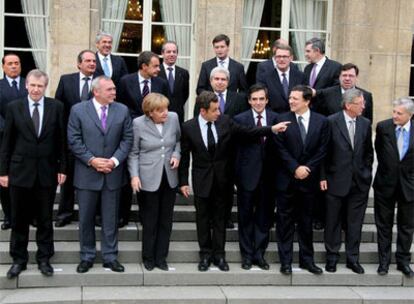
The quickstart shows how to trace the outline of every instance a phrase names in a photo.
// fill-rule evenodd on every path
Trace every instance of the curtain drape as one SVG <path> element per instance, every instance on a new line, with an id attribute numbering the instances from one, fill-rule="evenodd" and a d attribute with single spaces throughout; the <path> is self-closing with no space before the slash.
<path id="1" fill-rule="evenodd" d="M 125 19 L 125 15 L 128 4 L 128 0 L 102 0 L 102 18 L 106 19 L 123 20 Z M 123 26 L 123 23 L 114 22 L 110 22 L 104 21 L 101 29 L 105 32 L 112 34 L 113 38 L 112 47 L 115 52 L 118 50 L 120 40 Z"/>
<path id="2" fill-rule="evenodd" d="M 169 23 L 191 24 L 191 0 L 160 0 L 160 8 L 162 21 Z M 171 40 L 176 42 L 178 47 L 179 53 L 184 56 L 190 56 L 191 46 L 191 26 L 173 25 L 164 25 L 164 28 L 167 40 Z M 189 70 L 189 65 L 190 63 L 188 59 L 182 59 L 178 58 L 177 65 L 181 66 Z"/>
<path id="3" fill-rule="evenodd" d="M 243 10 L 243 26 L 259 27 L 262 17 L 265 0 L 245 0 Z M 251 58 L 256 42 L 259 30 L 247 29 L 243 29 L 242 38 L 242 58 Z M 250 61 L 244 61 L 244 67 L 246 73 L 249 66 Z"/>
<path id="4" fill-rule="evenodd" d="M 30 44 L 33 49 L 40 49 L 47 50 L 47 19 L 42 17 L 24 17 L 25 25 L 27 32 L 28 39 Z M 44 16 L 47 12 L 47 1 L 41 0 L 21 0 L 23 14 L 40 15 Z M 47 60 L 45 51 L 33 51 L 33 57 L 37 68 L 43 71 L 47 71 Z"/>

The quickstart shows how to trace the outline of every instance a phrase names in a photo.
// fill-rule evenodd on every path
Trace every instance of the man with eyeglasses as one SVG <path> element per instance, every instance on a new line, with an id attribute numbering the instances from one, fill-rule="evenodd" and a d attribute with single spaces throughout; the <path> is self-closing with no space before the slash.
<path id="1" fill-rule="evenodd" d="M 275 52 L 274 59 L 276 63 L 276 68 L 274 69 L 268 70 L 263 73 L 258 75 L 257 82 L 266 86 L 269 93 L 269 102 L 268 106 L 274 111 L 278 113 L 286 112 L 290 110 L 289 105 L 289 97 L 291 89 L 297 85 L 305 84 L 306 82 L 304 73 L 294 68 L 291 68 L 290 64 L 293 59 L 292 50 L 290 46 L 286 45 L 279 45 Z"/>

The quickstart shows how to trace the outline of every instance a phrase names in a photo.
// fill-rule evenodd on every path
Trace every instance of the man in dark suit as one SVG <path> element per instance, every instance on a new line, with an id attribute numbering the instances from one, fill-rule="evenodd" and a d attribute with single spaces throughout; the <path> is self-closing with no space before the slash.
<path id="1" fill-rule="evenodd" d="M 13 100 L 27 96 L 27 91 L 24 78 L 20 76 L 21 72 L 21 64 L 20 59 L 16 54 L 8 53 L 2 59 L 2 66 L 5 77 L 0 82 L 0 146 L 4 133 L 4 125 L 6 114 L 6 109 L 9 102 Z M 2 208 L 4 215 L 4 221 L 0 228 L 5 231 L 11 227 L 10 220 L 10 196 L 8 188 L 2 188 L 0 191 L 0 197 Z"/>
<path id="2" fill-rule="evenodd" d="M 207 90 L 211 91 L 210 80 L 209 82 L 211 72 L 214 67 L 220 66 L 225 68 L 229 70 L 230 74 L 230 78 L 228 86 L 229 91 L 245 93 L 248 89 L 248 86 L 244 70 L 244 66 L 240 63 L 234 60 L 228 56 L 229 50 L 230 41 L 229 37 L 223 34 L 215 36 L 212 42 L 214 50 L 216 57 L 202 63 L 202 64 L 198 80 L 196 92 L 197 92 L 198 96 L 202 91 Z"/>
<path id="3" fill-rule="evenodd" d="M 102 219 L 101 240 L 101 248 L 103 263 L 103 267 L 108 268 L 116 272 L 124 272 L 124 267 L 117 261 L 118 248 L 117 229 L 120 188 L 127 183 L 125 172 L 125 162 L 132 144 L 132 129 L 130 115 L 127 107 L 114 101 L 116 93 L 116 89 L 112 80 L 106 76 L 99 76 L 92 81 L 92 91 L 95 98 L 78 104 L 72 107 L 68 125 L 68 140 L 69 146 L 75 158 L 74 183 L 77 193 L 79 204 L 80 263 L 77 268 L 77 273 L 85 273 L 92 267 L 96 256 L 94 220 L 97 202 L 101 200 L 101 215 Z"/>
<path id="4" fill-rule="evenodd" d="M 329 131 L 328 123 L 325 117 L 310 110 L 309 106 L 312 98 L 312 91 L 308 86 L 300 85 L 293 88 L 289 97 L 290 112 L 279 115 L 278 120 L 291 122 L 287 131 L 274 137 L 278 151 L 279 163 L 276 173 L 276 201 L 277 205 L 276 222 L 276 228 L 278 240 L 278 251 L 281 265 L 280 269 L 281 273 L 288 275 L 292 273 L 293 247 L 294 232 L 296 223 L 299 242 L 299 266 L 314 274 L 322 274 L 322 269 L 315 265 L 314 261 L 312 221 L 312 214 L 313 202 L 319 187 L 319 176 L 320 166 L 326 154 Z"/>
<path id="5" fill-rule="evenodd" d="M 351 63 L 346 64 L 342 65 L 340 74 L 339 79 L 340 84 L 324 89 L 318 91 L 317 96 L 319 103 L 319 107 L 317 110 L 322 114 L 326 116 L 342 111 L 341 100 L 342 102 L 342 94 L 347 90 L 351 88 L 356 88 L 363 92 L 365 104 L 365 108 L 362 115 L 368 119 L 372 122 L 373 118 L 373 99 L 371 93 L 360 88 L 356 87 L 357 79 L 359 73 L 359 69 L 356 65 Z"/>
<path id="6" fill-rule="evenodd" d="M 188 98 L 189 94 L 189 74 L 187 70 L 176 65 L 178 50 L 176 42 L 172 41 L 168 41 L 163 44 L 161 53 L 163 57 L 163 63 L 160 68 L 159 76 L 167 81 L 169 90 L 170 101 L 169 110 L 178 113 L 180 123 L 182 124 L 184 120 L 184 106 Z"/>
<path id="7" fill-rule="evenodd" d="M 229 116 L 220 114 L 218 98 L 213 92 L 204 91 L 196 99 L 200 109 L 200 113 L 197 117 L 185 122 L 182 126 L 181 148 L 182 154 L 179 170 L 179 179 L 180 189 L 186 198 L 190 195 L 189 179 L 190 152 L 192 156 L 192 177 L 194 193 L 194 202 L 196 210 L 196 220 L 198 240 L 200 248 L 200 262 L 198 266 L 199 271 L 207 271 L 211 261 L 222 271 L 228 271 L 229 267 L 225 259 L 225 217 L 227 190 L 229 186 L 227 175 L 229 171 L 229 160 L 233 155 L 231 147 L 235 145 L 234 134 L 241 134 L 240 140 L 253 137 L 268 136 L 275 132 L 286 129 L 286 125 L 258 128 L 244 127 L 233 123 Z"/>
<path id="8" fill-rule="evenodd" d="M 261 83 L 267 87 L 269 94 L 269 108 L 278 113 L 281 113 L 289 111 L 289 97 L 291 89 L 297 85 L 305 84 L 305 75 L 297 69 L 291 68 L 291 62 L 293 59 L 292 50 L 290 46 L 286 45 L 279 45 L 276 50 L 274 58 L 276 62 L 276 68 L 268 69 L 267 73 L 258 74 L 257 82 Z"/>
<path id="9" fill-rule="evenodd" d="M 414 103 L 409 97 L 397 99 L 393 104 L 393 113 L 392 118 L 378 123 L 376 131 L 375 149 L 377 154 L 378 164 L 376 175 L 374 181 L 374 202 L 375 218 L 378 234 L 379 267 L 377 271 L 381 275 L 387 274 L 391 258 L 392 230 L 394 219 L 395 204 L 397 201 L 397 249 L 395 255 L 398 270 L 408 277 L 414 277 L 414 272 L 409 266 L 411 259 L 410 249 L 412 244 L 414 228 L 414 132 L 413 124 Z"/>
<path id="10" fill-rule="evenodd" d="M 66 164 L 65 142 L 66 136 L 63 114 L 63 104 L 56 100 L 44 97 L 48 82 L 48 76 L 40 70 L 31 70 L 27 76 L 26 85 L 28 96 L 11 102 L 8 106 L 0 157 L 0 184 L 4 187 L 10 187 L 12 232 L 10 242 L 10 254 L 13 259 L 13 264 L 7 273 L 9 279 L 17 277 L 26 267 L 29 257 L 27 248 L 29 239 L 29 226 L 33 211 L 37 220 L 36 240 L 38 248 L 36 258 L 40 272 L 46 276 L 52 276 L 54 271 L 49 262 L 54 253 L 53 238 L 53 226 L 52 217 L 54 200 L 57 184 L 63 184 L 65 180 Z M 28 211 L 28 204 L 36 206 Z"/>
<path id="11" fill-rule="evenodd" d="M 117 88 L 119 84 L 120 80 L 124 75 L 128 74 L 128 70 L 125 62 L 122 57 L 111 54 L 112 50 L 112 43 L 113 39 L 112 34 L 101 31 L 97 33 L 95 40 L 97 50 L 96 55 L 96 70 L 94 74 L 94 78 L 101 75 L 105 75 L 113 80 Z"/>
<path id="12" fill-rule="evenodd" d="M 322 169 L 320 186 L 322 191 L 326 191 L 326 224 L 325 229 L 326 271 L 335 272 L 337 263 L 339 259 L 339 251 L 341 244 L 341 228 L 345 227 L 346 266 L 356 273 L 360 274 L 364 273 L 364 269 L 359 263 L 359 249 L 363 221 L 367 205 L 368 194 L 372 178 L 373 149 L 372 145 L 370 120 L 362 116 L 364 105 L 363 93 L 359 90 L 354 88 L 346 91 L 343 95 L 343 111 L 339 112 L 328 117 L 330 128 L 330 136 L 327 156 Z M 345 220 L 345 226 L 341 222 Z"/>
<path id="13" fill-rule="evenodd" d="M 269 235 L 275 207 L 274 203 L 275 165 L 275 159 L 276 151 L 274 142 L 272 137 L 267 138 L 263 137 L 249 142 L 240 141 L 237 146 L 237 154 L 235 162 L 235 173 L 237 189 L 238 222 L 239 242 L 240 250 L 242 257 L 242 268 L 248 270 L 255 264 L 266 271 L 270 268 L 264 257 L 269 241 Z M 235 116 L 234 120 L 237 124 L 249 126 L 264 126 L 276 124 L 277 114 L 266 108 L 268 101 L 266 87 L 260 84 L 256 84 L 249 88 L 249 102 L 251 109 Z"/>
<path id="14" fill-rule="evenodd" d="M 55 98 L 63 102 L 65 112 L 64 114 L 66 126 L 72 106 L 84 100 L 88 100 L 92 97 L 90 89 L 94 72 L 96 68 L 96 61 L 95 52 L 88 50 L 82 50 L 77 57 L 77 66 L 80 72 L 62 75 L 59 82 L 55 95 Z M 61 188 L 61 193 L 59 207 L 56 217 L 55 227 L 62 227 L 71 222 L 73 213 L 74 203 L 73 171 L 74 169 L 74 158 L 72 154 L 68 152 L 67 173 L 67 179 L 65 184 Z"/>

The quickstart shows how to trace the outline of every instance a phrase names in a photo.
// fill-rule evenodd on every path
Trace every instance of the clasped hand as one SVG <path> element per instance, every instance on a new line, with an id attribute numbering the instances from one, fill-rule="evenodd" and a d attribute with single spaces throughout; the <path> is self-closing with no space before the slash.
<path id="1" fill-rule="evenodd" d="M 113 160 L 104 158 L 97 158 L 99 157 L 92 159 L 90 163 L 92 167 L 94 167 L 96 171 L 101 172 L 105 174 L 112 172 L 112 171 L 115 166 L 115 164 Z"/>

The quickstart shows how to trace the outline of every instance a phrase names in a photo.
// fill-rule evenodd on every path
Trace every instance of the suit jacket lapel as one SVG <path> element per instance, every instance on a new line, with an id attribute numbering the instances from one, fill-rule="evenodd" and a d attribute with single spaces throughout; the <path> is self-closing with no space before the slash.
<path id="1" fill-rule="evenodd" d="M 341 113 L 337 116 L 336 122 L 340 131 L 346 139 L 349 145 L 351 146 L 351 143 L 349 135 L 348 128 L 345 122 L 345 118 L 343 112 L 339 112 Z M 355 145 L 355 140 L 354 143 Z M 356 131 L 355 133 L 357 133 Z"/>
<path id="2" fill-rule="evenodd" d="M 43 118 L 42 123 L 41 130 L 39 138 L 43 136 L 45 132 L 46 128 L 47 123 L 48 124 L 50 118 L 51 112 L 51 101 L 49 100 L 45 97 L 44 100 L 44 105 Z"/>
<path id="3" fill-rule="evenodd" d="M 195 132 L 196 139 L 198 142 L 198 144 L 201 144 L 203 146 L 204 150 L 207 154 L 209 154 L 208 150 L 203 140 L 201 131 L 201 127 L 198 120 L 198 116 L 197 115 L 194 119 L 196 125 Z M 217 131 L 217 128 L 216 129 Z"/>
<path id="4" fill-rule="evenodd" d="M 106 132 L 102 129 L 102 125 L 95 108 L 92 100 L 89 100 L 87 105 L 86 107 L 86 111 L 87 113 L 94 122 L 98 129 L 104 134 Z M 109 111 L 108 112 L 109 114 Z"/>
<path id="5" fill-rule="evenodd" d="M 290 112 L 290 119 L 291 123 L 288 127 L 288 129 L 291 128 L 295 135 L 295 137 L 299 146 L 304 147 L 304 142 L 303 144 L 300 132 L 299 125 L 294 112 Z"/>
<path id="6" fill-rule="evenodd" d="M 30 111 L 27 98 L 26 98 L 22 100 L 21 107 L 21 112 L 23 116 L 23 118 L 28 128 L 34 137 L 37 138 L 38 136 L 35 131 L 32 119 L 30 113 Z"/>
<path id="7" fill-rule="evenodd" d="M 235 96 L 231 93 L 233 92 L 231 92 L 227 90 L 225 98 L 225 114 L 230 107 L 233 101 L 233 96 Z"/>

